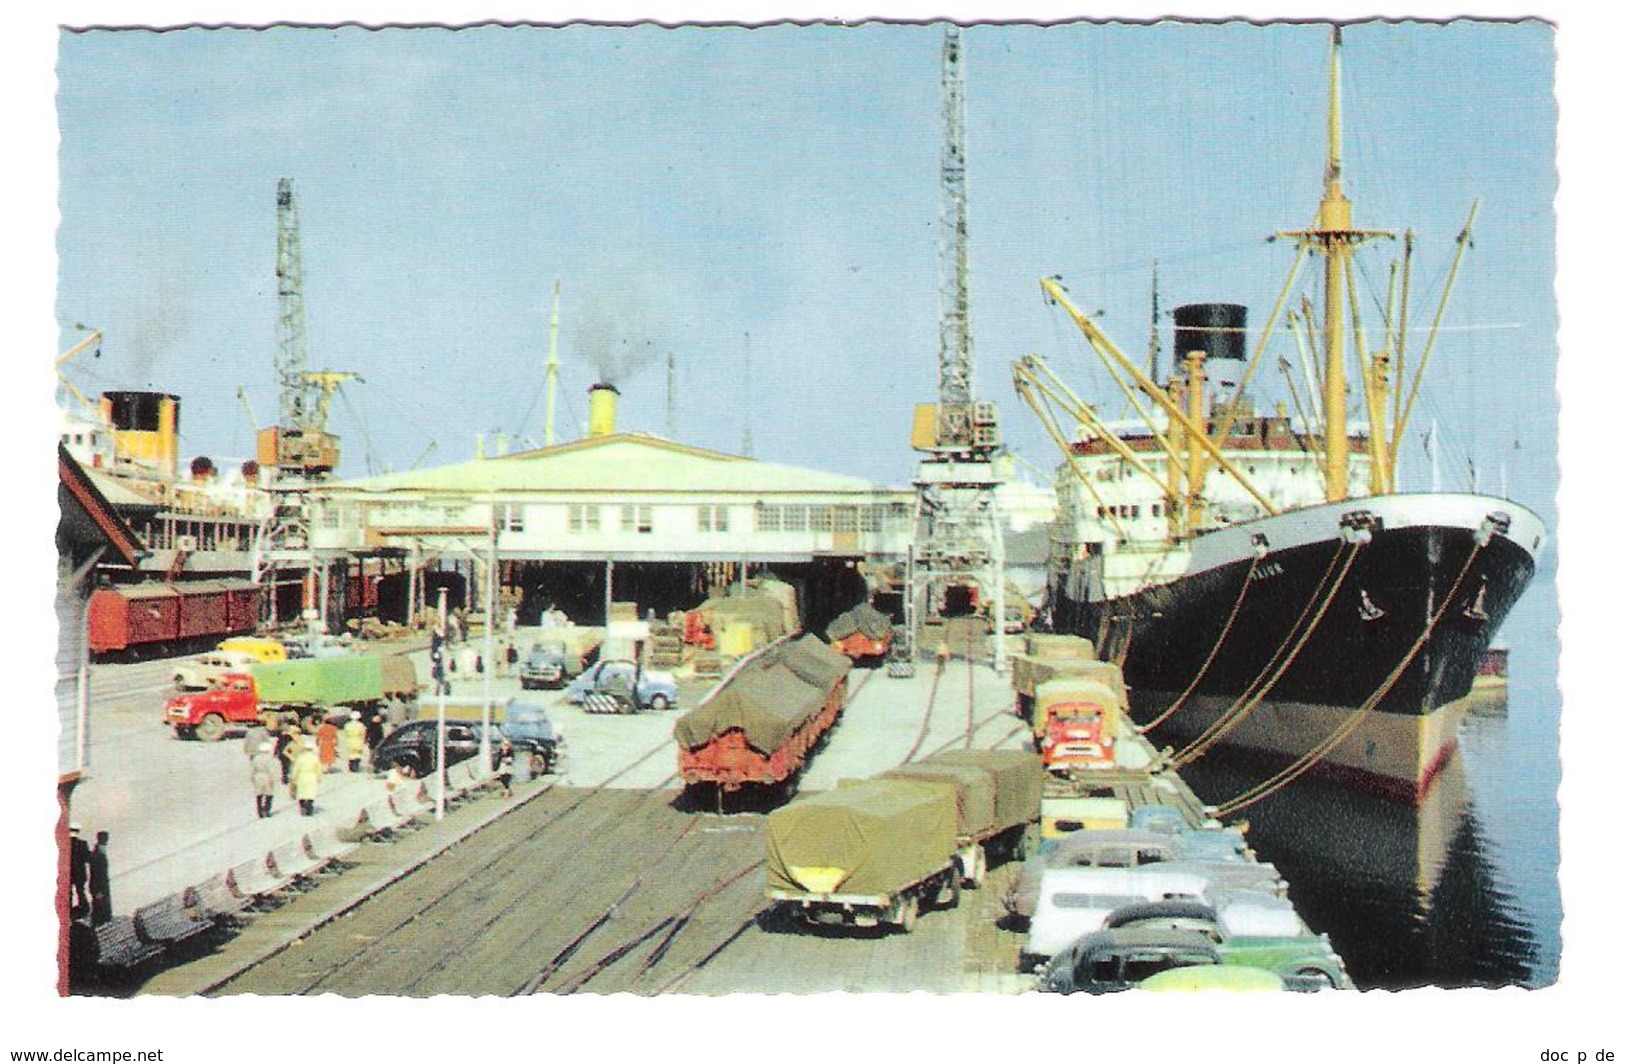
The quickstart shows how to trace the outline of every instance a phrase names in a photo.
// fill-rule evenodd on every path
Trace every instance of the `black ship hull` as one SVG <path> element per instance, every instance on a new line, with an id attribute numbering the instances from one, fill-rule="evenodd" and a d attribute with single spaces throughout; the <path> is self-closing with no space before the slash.
<path id="1" fill-rule="evenodd" d="M 1180 704 L 1149 736 L 1161 745 L 1181 745 L 1223 727 L 1218 743 L 1291 761 L 1316 750 L 1340 729 L 1352 728 L 1316 761 L 1313 770 L 1402 799 L 1418 801 L 1455 748 L 1456 729 L 1480 656 L 1532 577 L 1544 528 L 1533 514 L 1503 499 L 1455 496 L 1391 496 L 1313 507 L 1200 536 L 1184 576 L 1111 598 L 1101 592 L 1103 558 L 1086 554 L 1056 568 L 1050 589 L 1056 629 L 1093 638 L 1102 656 L 1121 661 L 1141 722 Z"/>

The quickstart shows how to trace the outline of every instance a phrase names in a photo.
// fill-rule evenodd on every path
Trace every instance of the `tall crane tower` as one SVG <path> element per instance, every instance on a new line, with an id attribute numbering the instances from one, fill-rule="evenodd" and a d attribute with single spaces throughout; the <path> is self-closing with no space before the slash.
<path id="1" fill-rule="evenodd" d="M 995 404 L 975 399 L 973 380 L 974 363 L 970 316 L 968 212 L 963 55 L 958 26 L 947 25 L 942 52 L 942 89 L 944 136 L 940 170 L 939 263 L 940 311 L 937 402 L 916 406 L 911 443 L 925 455 L 918 467 L 913 541 L 909 554 L 905 611 L 911 646 L 918 648 L 923 619 L 939 612 L 951 587 L 976 587 L 991 608 L 995 670 L 1005 669 L 1004 612 L 1005 584 L 1003 526 L 996 492 L 1002 480 L 993 460 L 1000 446 Z"/>
<path id="2" fill-rule="evenodd" d="M 339 439 L 325 430 L 332 395 L 344 381 L 361 379 L 354 373 L 327 370 L 309 371 L 308 364 L 299 218 L 291 179 L 280 178 L 276 188 L 276 270 L 278 305 L 277 346 L 274 364 L 279 390 L 279 423 L 260 431 L 257 448 L 260 465 L 272 468 L 272 512 L 262 526 L 254 546 L 254 581 L 275 585 L 278 569 L 300 569 L 307 573 L 319 573 L 321 588 L 318 604 L 322 618 L 328 613 L 327 562 L 317 560 L 309 539 L 312 485 L 326 479 L 339 462 Z M 270 618 L 274 623 L 276 595 L 272 593 Z"/>

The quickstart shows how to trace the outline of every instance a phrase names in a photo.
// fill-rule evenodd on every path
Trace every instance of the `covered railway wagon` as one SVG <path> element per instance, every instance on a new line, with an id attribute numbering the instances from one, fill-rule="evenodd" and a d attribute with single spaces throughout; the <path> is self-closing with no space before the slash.
<path id="1" fill-rule="evenodd" d="M 180 583 L 149 583 L 102 588 L 92 593 L 88 608 L 89 643 L 92 653 L 103 654 L 125 651 L 164 650 L 211 642 L 228 636 L 253 632 L 259 620 L 261 588 L 249 581 L 211 580 Z"/>
<path id="2" fill-rule="evenodd" d="M 801 770 L 810 752 L 834 725 L 843 707 L 850 662 L 811 635 L 778 645 L 746 661 L 698 705 L 677 721 L 673 733 L 678 745 L 678 770 L 687 785 L 713 784 L 725 793 L 751 785 L 768 787 L 786 784 Z"/>

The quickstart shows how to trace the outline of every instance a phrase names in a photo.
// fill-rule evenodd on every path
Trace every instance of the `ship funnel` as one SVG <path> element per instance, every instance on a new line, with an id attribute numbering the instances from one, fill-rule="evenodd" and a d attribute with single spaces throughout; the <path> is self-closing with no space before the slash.
<path id="1" fill-rule="evenodd" d="M 607 436 L 615 433 L 616 409 L 619 392 L 613 385 L 606 382 L 598 382 L 589 388 L 589 437 Z"/>
<path id="2" fill-rule="evenodd" d="M 178 397 L 165 393 L 138 391 L 109 391 L 102 394 L 102 418 L 111 427 L 116 461 L 144 466 L 174 480 L 178 471 L 178 438 L 180 403 Z"/>
<path id="3" fill-rule="evenodd" d="M 1174 346 L 1177 363 L 1182 364 L 1186 355 L 1193 351 L 1205 351 L 1209 362 L 1219 359 L 1246 360 L 1245 338 L 1247 309 L 1244 305 L 1225 303 L 1202 303 L 1176 307 L 1173 312 L 1175 325 Z"/>
<path id="4" fill-rule="evenodd" d="M 1247 309 L 1244 305 L 1227 303 L 1201 303 L 1176 307 L 1173 312 L 1175 325 L 1174 344 L 1176 366 L 1183 366 L 1188 353 L 1198 351 L 1207 353 L 1206 368 L 1211 382 L 1221 393 L 1235 388 L 1246 359 L 1246 325 Z"/>

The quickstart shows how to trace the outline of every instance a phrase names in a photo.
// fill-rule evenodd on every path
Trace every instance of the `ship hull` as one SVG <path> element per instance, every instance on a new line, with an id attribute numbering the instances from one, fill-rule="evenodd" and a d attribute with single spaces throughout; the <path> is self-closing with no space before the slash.
<path id="1" fill-rule="evenodd" d="M 1456 746 L 1456 727 L 1481 654 L 1529 582 L 1545 529 L 1535 514 L 1504 500 L 1468 495 L 1382 496 L 1314 507 L 1206 533 L 1192 545 L 1191 565 L 1182 576 L 1113 598 L 1090 591 L 1101 586 L 1098 557 L 1057 568 L 1051 590 L 1057 629 L 1090 636 L 1105 656 L 1121 661 L 1142 722 L 1179 702 L 1180 706 L 1150 734 L 1161 745 L 1184 746 L 1240 707 L 1216 744 L 1264 753 L 1287 764 L 1324 742 L 1357 714 L 1360 721 L 1316 762 L 1313 770 L 1390 796 L 1417 801 Z"/>

